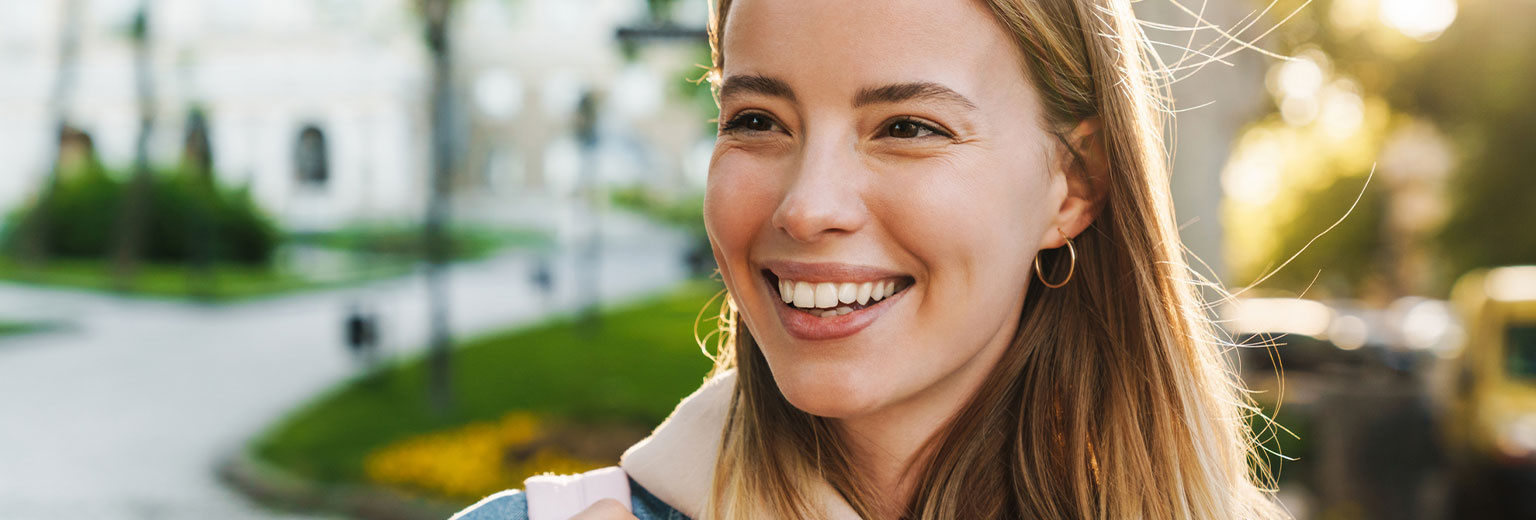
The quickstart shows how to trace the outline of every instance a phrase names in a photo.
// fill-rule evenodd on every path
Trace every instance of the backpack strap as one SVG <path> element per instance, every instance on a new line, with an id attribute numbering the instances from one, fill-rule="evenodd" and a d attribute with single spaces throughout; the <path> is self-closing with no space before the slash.
<path id="1" fill-rule="evenodd" d="M 619 466 L 610 466 L 575 475 L 541 475 L 528 478 L 524 482 L 524 490 L 527 500 L 529 520 L 567 520 L 601 499 L 614 498 L 628 510 L 632 510 L 628 475 Z"/>

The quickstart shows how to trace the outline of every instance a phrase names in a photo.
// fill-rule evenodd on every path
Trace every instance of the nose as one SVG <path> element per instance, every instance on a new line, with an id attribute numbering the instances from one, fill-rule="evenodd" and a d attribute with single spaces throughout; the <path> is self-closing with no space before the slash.
<path id="1" fill-rule="evenodd" d="M 817 142 L 808 143 L 795 166 L 797 170 L 789 177 L 793 180 L 772 217 L 772 223 L 797 241 L 809 243 L 820 241 L 829 236 L 853 234 L 865 225 L 868 215 L 863 198 L 861 166 L 852 147 L 836 139 L 824 139 Z"/>

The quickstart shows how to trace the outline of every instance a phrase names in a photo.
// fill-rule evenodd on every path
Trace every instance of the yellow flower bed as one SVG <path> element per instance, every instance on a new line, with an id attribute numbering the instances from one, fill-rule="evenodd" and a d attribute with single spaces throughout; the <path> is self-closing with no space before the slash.
<path id="1" fill-rule="evenodd" d="M 384 447 L 369 454 L 364 461 L 365 474 L 370 481 L 392 487 L 419 491 L 450 498 L 474 499 L 509 488 L 520 487 L 524 478 L 547 472 L 564 474 L 581 472 L 607 465 L 601 462 L 578 459 L 555 445 L 539 447 L 518 461 L 509 454 L 527 451 L 529 445 L 546 438 L 546 426 L 535 415 L 525 412 L 512 412 L 498 420 L 471 423 L 454 429 L 415 436 Z"/>

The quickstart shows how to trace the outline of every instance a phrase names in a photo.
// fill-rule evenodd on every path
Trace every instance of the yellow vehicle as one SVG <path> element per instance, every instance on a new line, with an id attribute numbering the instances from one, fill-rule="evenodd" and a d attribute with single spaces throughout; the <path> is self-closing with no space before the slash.
<path id="1" fill-rule="evenodd" d="M 1511 498 L 1536 494 L 1536 266 L 1515 266 L 1474 271 L 1462 277 L 1452 290 L 1452 301 L 1462 316 L 1467 339 L 1458 362 L 1447 430 L 1448 448 L 1455 461 L 1459 483 L 1501 496 L 1505 507 L 1528 508 L 1530 499 L 1515 499 L 1523 505 L 1508 504 Z"/>

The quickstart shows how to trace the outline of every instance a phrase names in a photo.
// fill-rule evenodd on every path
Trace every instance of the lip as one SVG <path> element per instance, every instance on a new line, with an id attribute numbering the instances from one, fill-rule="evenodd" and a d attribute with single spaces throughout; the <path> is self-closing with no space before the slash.
<path id="1" fill-rule="evenodd" d="M 763 294 L 771 296 L 768 303 L 774 307 L 784 328 L 792 337 L 803 340 L 831 340 L 852 336 L 870 326 L 904 297 L 908 291 L 903 290 L 882 300 L 877 304 L 844 315 L 822 318 L 792 308 L 782 303 L 775 288 L 769 287 L 770 283 L 766 276 L 757 276 L 764 288 Z M 873 267 L 834 263 L 805 263 L 781 261 L 772 261 L 761 264 L 776 276 L 809 283 L 822 282 L 863 282 L 910 276 L 903 273 Z"/>
<path id="2" fill-rule="evenodd" d="M 759 263 L 780 278 L 811 283 L 826 282 L 849 282 L 856 283 L 869 282 L 898 277 L 911 276 L 905 273 L 869 266 L 839 263 L 811 263 L 777 260 L 772 260 Z"/>

